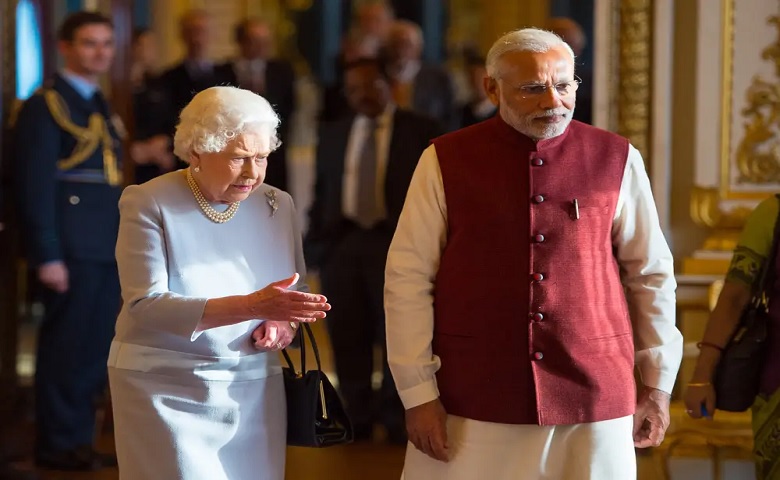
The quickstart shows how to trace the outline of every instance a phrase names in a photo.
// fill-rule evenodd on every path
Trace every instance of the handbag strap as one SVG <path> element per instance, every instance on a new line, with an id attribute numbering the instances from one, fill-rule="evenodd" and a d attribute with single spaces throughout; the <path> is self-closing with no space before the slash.
<path id="1" fill-rule="evenodd" d="M 300 341 L 301 374 L 306 372 L 306 345 L 305 338 L 303 334 L 304 329 L 308 336 L 313 350 L 318 371 L 322 371 L 321 362 L 317 344 L 314 335 L 310 326 L 308 323 L 300 323 L 300 327 L 296 335 Z M 291 370 L 295 371 L 294 365 L 286 348 L 282 350 L 282 354 Z"/>
<path id="2" fill-rule="evenodd" d="M 757 305 L 763 301 L 770 287 L 776 276 L 776 270 L 777 252 L 780 241 L 780 194 L 774 196 L 778 201 L 778 215 L 775 221 L 773 237 L 771 249 L 762 266 L 760 275 L 756 287 L 753 299 L 753 302 Z"/>

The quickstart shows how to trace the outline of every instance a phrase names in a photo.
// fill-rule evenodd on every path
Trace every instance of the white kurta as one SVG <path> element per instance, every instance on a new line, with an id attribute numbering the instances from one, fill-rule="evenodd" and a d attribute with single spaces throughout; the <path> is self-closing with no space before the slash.
<path id="1" fill-rule="evenodd" d="M 121 217 L 117 257 L 124 304 L 118 320 L 109 360 L 109 367 L 120 478 L 126 480 L 158 478 L 196 480 L 283 480 L 286 445 L 286 412 L 281 367 L 277 353 L 257 353 L 249 338 L 260 319 L 194 334 L 208 298 L 248 294 L 295 273 L 305 274 L 300 235 L 290 195 L 262 184 L 248 199 L 242 202 L 235 217 L 223 225 L 210 222 L 200 210 L 186 182 L 184 171 L 177 171 L 126 189 L 120 201 Z M 275 191 L 278 210 L 273 217 L 266 192 Z"/>
<path id="2" fill-rule="evenodd" d="M 412 444 L 408 444 L 402 480 L 470 480 L 479 479 L 502 480 L 636 480 L 636 462 L 632 438 L 633 416 L 586 424 L 550 426 L 500 424 L 478 421 L 450 415 L 447 421 L 448 442 L 450 461 L 445 463 L 431 458 L 415 448 Z"/>

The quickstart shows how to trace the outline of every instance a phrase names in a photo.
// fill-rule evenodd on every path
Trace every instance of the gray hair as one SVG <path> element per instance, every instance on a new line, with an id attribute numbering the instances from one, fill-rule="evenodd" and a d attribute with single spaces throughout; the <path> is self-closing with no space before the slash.
<path id="1" fill-rule="evenodd" d="M 506 53 L 517 51 L 527 51 L 539 53 L 544 53 L 556 47 L 562 46 L 571 56 L 574 62 L 575 56 L 571 47 L 557 35 L 552 32 L 535 28 L 525 28 L 510 32 L 504 35 L 495 42 L 489 51 L 486 58 L 486 67 L 488 76 L 495 79 L 498 78 L 498 60 Z"/>
<path id="2" fill-rule="evenodd" d="M 421 50 L 424 45 L 424 39 L 421 27 L 417 23 L 404 19 L 394 20 L 390 27 L 388 35 L 390 37 L 408 32 L 411 33 L 416 47 Z"/>
<path id="3" fill-rule="evenodd" d="M 227 86 L 218 86 L 206 89 L 197 94 L 181 112 L 174 139 L 174 154 L 187 163 L 191 153 L 215 153 L 223 151 L 229 142 L 244 132 L 259 129 L 270 129 L 272 151 L 282 145 L 277 136 L 277 131 L 280 121 L 278 116 L 266 99 L 248 90 Z"/>

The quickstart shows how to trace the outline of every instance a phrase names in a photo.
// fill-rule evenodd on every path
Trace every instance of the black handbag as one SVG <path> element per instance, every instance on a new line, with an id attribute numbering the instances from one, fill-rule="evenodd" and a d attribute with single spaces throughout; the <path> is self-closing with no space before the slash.
<path id="1" fill-rule="evenodd" d="M 303 447 L 325 447 L 350 443 L 353 439 L 353 430 L 351 422 L 346 414 L 338 394 L 322 370 L 316 341 L 309 325 L 302 322 L 297 334 L 300 346 L 301 367 L 300 372 L 296 369 L 286 349 L 281 351 L 289 367 L 283 368 L 283 377 L 286 394 L 287 414 L 287 445 Z M 316 370 L 306 371 L 306 343 L 303 333 L 305 329 L 312 346 L 317 366 Z"/>
<path id="2" fill-rule="evenodd" d="M 723 411 L 741 412 L 750 408 L 759 392 L 761 374 L 765 360 L 768 323 L 768 292 L 775 278 L 776 258 L 780 233 L 780 214 L 775 223 L 774 235 L 771 250 L 769 254 L 762 265 L 758 280 L 753 289 L 751 300 L 742 312 L 737 329 L 724 349 L 715 372 L 713 383 L 716 396 L 716 408 Z"/>

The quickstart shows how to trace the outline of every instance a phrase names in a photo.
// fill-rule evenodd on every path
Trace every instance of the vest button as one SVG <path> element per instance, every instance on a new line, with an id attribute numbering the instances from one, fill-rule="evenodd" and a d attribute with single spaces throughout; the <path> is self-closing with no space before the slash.
<path id="1" fill-rule="evenodd" d="M 544 357 L 543 353 L 538 351 L 533 354 L 534 359 L 538 360 L 542 360 Z"/>
<path id="2" fill-rule="evenodd" d="M 80 202 L 80 198 L 77 196 L 73 195 L 69 197 L 69 203 L 74 206 L 79 204 Z"/>
<path id="3" fill-rule="evenodd" d="M 541 166 L 544 164 L 544 160 L 540 158 L 534 158 L 532 161 L 532 165 L 537 166 Z"/>
<path id="4" fill-rule="evenodd" d="M 544 275 L 541 273 L 536 273 L 532 274 L 532 280 L 536 282 L 540 282 L 544 279 Z"/>
<path id="5" fill-rule="evenodd" d="M 536 312 L 538 313 L 531 313 L 530 315 L 531 319 L 535 321 L 540 322 L 544 319 L 544 315 L 540 312 Z"/>
<path id="6" fill-rule="evenodd" d="M 537 195 L 533 197 L 533 201 L 536 203 L 541 203 L 545 201 L 545 199 L 543 195 Z"/>
<path id="7" fill-rule="evenodd" d="M 542 234 L 538 234 L 534 236 L 533 239 L 535 243 L 541 243 L 545 241 L 545 236 Z"/>

